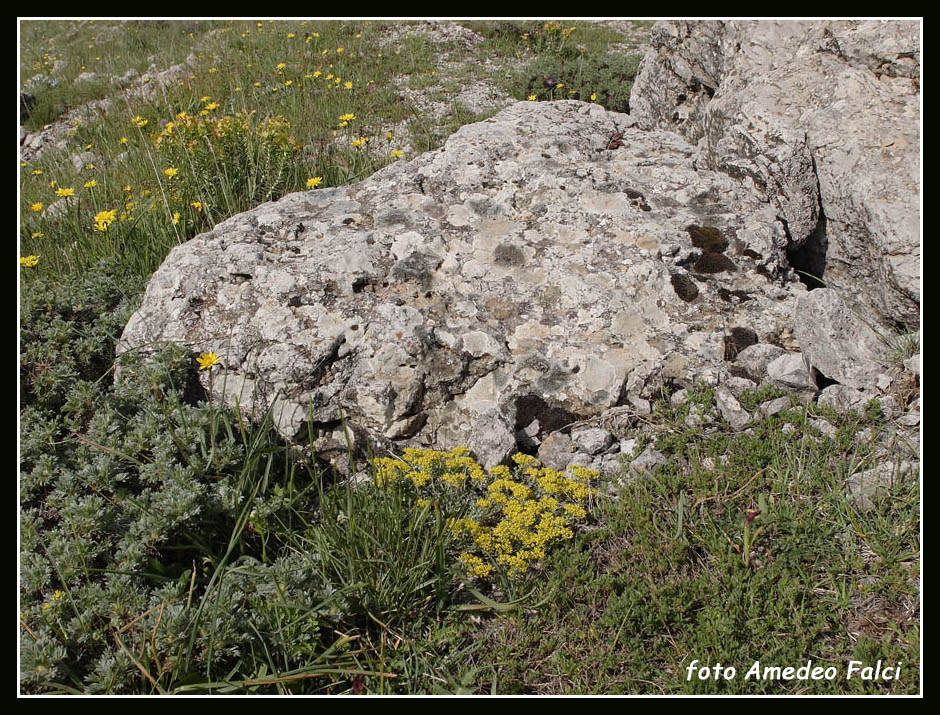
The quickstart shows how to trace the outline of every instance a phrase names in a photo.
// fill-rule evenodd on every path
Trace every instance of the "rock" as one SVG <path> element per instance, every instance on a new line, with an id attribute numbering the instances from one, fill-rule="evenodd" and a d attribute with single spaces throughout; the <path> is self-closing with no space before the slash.
<path id="1" fill-rule="evenodd" d="M 790 408 L 792 403 L 789 397 L 779 397 L 761 404 L 760 409 L 765 416 L 770 417 L 780 413 Z"/>
<path id="2" fill-rule="evenodd" d="M 670 403 L 673 408 L 677 407 L 683 404 L 688 398 L 688 389 L 682 388 L 673 393 L 670 397 Z"/>
<path id="3" fill-rule="evenodd" d="M 921 374 L 921 356 L 920 353 L 914 355 L 903 362 L 904 368 L 918 376 Z"/>
<path id="4" fill-rule="evenodd" d="M 852 310 L 845 304 L 836 291 L 829 289 L 818 289 L 809 292 L 799 299 L 794 319 L 794 334 L 812 365 L 827 377 L 842 384 L 857 388 L 863 388 L 875 385 L 889 363 L 889 350 L 883 339 Z"/>
<path id="5" fill-rule="evenodd" d="M 575 449 L 570 437 L 562 433 L 554 433 L 546 438 L 540 446 L 537 455 L 539 460 L 544 466 L 561 471 L 565 470 L 571 462 Z"/>
<path id="6" fill-rule="evenodd" d="M 73 80 L 77 83 L 88 82 L 96 82 L 101 80 L 101 75 L 91 72 L 86 71 L 81 73 Z"/>
<path id="7" fill-rule="evenodd" d="M 89 165 L 95 165 L 100 162 L 99 158 L 92 152 L 87 151 L 79 153 L 74 153 L 70 155 L 70 160 L 77 174 L 80 173 Z"/>
<path id="8" fill-rule="evenodd" d="M 733 376 L 726 379 L 723 385 L 728 388 L 735 397 L 739 398 L 747 392 L 752 391 L 758 387 L 757 383 L 747 378 Z"/>
<path id="9" fill-rule="evenodd" d="M 42 215 L 48 219 L 56 219 L 61 217 L 66 214 L 71 206 L 77 203 L 75 197 L 71 196 L 72 197 L 64 197 L 54 202 L 45 208 Z"/>
<path id="10" fill-rule="evenodd" d="M 853 410 L 859 412 L 863 411 L 866 403 L 874 397 L 871 392 L 839 384 L 827 386 L 820 394 L 817 401 L 820 406 L 830 407 L 842 412 Z"/>
<path id="11" fill-rule="evenodd" d="M 784 354 L 783 348 L 772 344 L 762 343 L 758 343 L 745 348 L 737 355 L 736 363 L 745 369 L 750 375 L 759 380 L 765 377 L 767 366 L 770 362 Z"/>
<path id="12" fill-rule="evenodd" d="M 620 441 L 619 448 L 622 454 L 628 457 L 632 457 L 639 441 L 635 438 L 625 438 Z"/>
<path id="13" fill-rule="evenodd" d="M 849 477 L 846 484 L 848 497 L 862 511 L 867 512 L 874 508 L 877 500 L 888 494 L 890 489 L 903 480 L 912 477 L 914 469 L 911 463 L 903 460 L 900 464 L 883 464 L 871 469 L 857 473 Z"/>
<path id="14" fill-rule="evenodd" d="M 816 390 L 816 382 L 808 369 L 803 355 L 795 353 L 786 353 L 771 361 L 767 366 L 767 375 L 772 382 L 782 388 L 793 390 Z"/>
<path id="15" fill-rule="evenodd" d="M 612 477 L 619 477 L 623 475 L 625 463 L 622 455 L 604 455 L 596 458 L 589 467 L 602 475 Z"/>
<path id="16" fill-rule="evenodd" d="M 747 411 L 743 408 L 728 388 L 724 386 L 719 386 L 715 392 L 716 404 L 722 416 L 730 425 L 733 431 L 737 432 L 742 430 L 750 423 L 751 418 Z"/>
<path id="17" fill-rule="evenodd" d="M 664 455 L 656 450 L 650 444 L 641 454 L 630 462 L 630 470 L 636 473 L 642 473 L 647 472 L 652 473 L 656 471 L 657 467 L 665 467 L 669 462 Z"/>
<path id="18" fill-rule="evenodd" d="M 785 334 L 800 291 L 781 293 L 786 269 L 786 234 L 774 211 L 725 174 L 694 168 L 694 149 L 674 133 L 624 129 L 624 146 L 607 150 L 611 126 L 627 126 L 627 117 L 584 102 L 518 102 L 490 119 L 458 129 L 441 150 L 391 165 L 356 185 L 291 194 L 231 218 L 173 250 L 153 276 L 140 307 L 126 327 L 117 351 L 152 351 L 164 341 L 182 342 L 196 354 L 212 349 L 223 358 L 227 376 L 254 380 L 253 411 L 264 411 L 278 395 L 286 403 L 278 429 L 288 439 L 303 428 L 311 407 L 316 429 L 333 429 L 341 414 L 383 446 L 466 446 L 489 463 L 511 450 L 518 429 L 539 420 L 537 440 L 569 424 L 626 405 L 643 412 L 660 393 L 662 376 L 717 385 L 730 377 L 723 336 L 713 325 L 751 326 L 759 335 Z M 688 269 L 699 291 L 691 304 L 675 291 L 675 257 L 661 257 L 655 247 L 666 240 L 695 248 Z M 725 296 L 736 291 L 749 298 L 730 303 Z"/>
<path id="19" fill-rule="evenodd" d="M 615 441 L 613 436 L 606 430 L 594 427 L 572 429 L 571 434 L 571 439 L 576 450 L 591 455 L 597 455 L 602 453 Z"/>
<path id="20" fill-rule="evenodd" d="M 919 324 L 920 281 L 920 23 L 916 21 L 760 21 L 670 21 L 656 23 L 651 34 L 651 48 L 644 58 L 630 96 L 631 115 L 642 129 L 674 129 L 699 146 L 699 165 L 734 175 L 772 203 L 786 222 L 794 267 L 813 275 L 846 296 L 856 310 L 883 325 Z"/>
<path id="21" fill-rule="evenodd" d="M 831 439 L 834 439 L 837 433 L 837 429 L 829 422 L 820 418 L 812 418 L 808 422 L 819 431 L 823 435 Z"/>

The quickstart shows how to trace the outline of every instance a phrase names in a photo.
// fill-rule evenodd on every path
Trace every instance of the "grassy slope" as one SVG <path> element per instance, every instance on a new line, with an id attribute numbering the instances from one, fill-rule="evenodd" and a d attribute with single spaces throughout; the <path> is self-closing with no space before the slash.
<path id="1" fill-rule="evenodd" d="M 887 428 L 877 414 L 826 417 L 839 428 L 834 439 L 818 435 L 799 408 L 757 425 L 754 435 L 707 434 L 684 426 L 688 409 L 714 409 L 707 389 L 677 410 L 662 405 L 640 434 L 670 458 L 662 473 L 613 483 L 591 511 L 588 527 L 558 548 L 524 581 L 474 585 L 493 598 L 527 597 L 515 609 L 485 605 L 434 554 L 439 535 L 411 503 L 368 502 L 355 507 L 373 515 L 342 534 L 323 525 L 315 466 L 296 461 L 263 425 L 253 426 L 206 401 L 194 382 L 191 355 L 169 354 L 154 368 L 130 367 L 125 387 L 111 388 L 112 346 L 146 280 L 173 245 L 270 196 L 304 188 L 312 177 L 326 187 L 360 179 L 404 151 L 436 147 L 458 124 L 479 118 L 452 104 L 449 113 L 434 119 L 396 100 L 395 81 L 445 98 L 483 74 L 516 98 L 596 97 L 616 110 L 627 95 L 635 60 L 612 60 L 604 50 L 620 36 L 605 27 L 547 27 L 540 23 L 472 24 L 486 39 L 474 50 L 410 35 L 384 46 L 382 23 L 151 23 L 110 30 L 117 23 L 23 22 L 21 72 L 24 79 L 64 61 L 58 89 L 40 92 L 30 125 L 35 128 L 88 100 L 115 95 L 109 82 L 71 83 L 82 70 L 122 76 L 128 69 L 166 68 L 196 52 L 196 67 L 148 101 L 115 101 L 108 115 L 71 127 L 70 146 L 21 168 L 21 255 L 40 255 L 37 266 L 22 268 L 21 540 L 22 683 L 26 692 L 203 692 L 228 686 L 235 692 L 522 692 L 534 693 L 825 692 L 918 692 L 918 480 L 901 481 L 865 513 L 844 496 L 845 479 L 874 463 L 875 436 Z M 778 665 L 884 659 L 906 663 L 898 683 L 823 682 L 686 681 L 684 669 L 692 659 L 745 668 L 757 659 Z M 390 563 L 414 563 L 379 593 L 399 604 L 406 593 L 420 595 L 394 623 L 379 605 L 362 610 L 359 589 L 305 557 L 320 551 L 355 554 L 377 540 L 389 543 L 362 566 L 384 576 Z M 232 138 L 226 156 L 152 141 L 182 111 L 195 118 L 194 132 L 211 125 L 205 117 L 253 113 Z M 367 530 L 389 508 L 422 526 L 413 536 Z M 450 590 L 426 603 L 423 574 L 446 575 Z M 48 215 L 57 188 L 76 192 L 62 216 Z M 290 124 L 272 133 L 261 120 L 274 114 Z M 84 151 L 97 158 L 74 167 L 68 155 Z M 111 209 L 116 217 L 94 229 L 97 214 Z M 441 49 L 449 52 L 450 70 L 436 64 Z M 523 69 L 508 76 L 501 61 Z"/>

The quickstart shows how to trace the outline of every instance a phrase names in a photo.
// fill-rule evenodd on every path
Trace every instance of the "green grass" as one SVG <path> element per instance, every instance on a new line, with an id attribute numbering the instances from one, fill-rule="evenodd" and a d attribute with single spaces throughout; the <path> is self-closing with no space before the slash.
<path id="1" fill-rule="evenodd" d="M 497 58 L 492 70 L 456 45 L 437 46 L 421 35 L 382 45 L 386 22 L 131 22 L 109 36 L 117 22 L 31 21 L 21 23 L 21 73 L 24 80 L 61 62 L 57 89 L 40 89 L 29 126 L 35 129 L 92 99 L 109 98 L 110 110 L 69 127 L 68 146 L 21 167 L 20 256 L 39 255 L 37 264 L 20 267 L 20 686 L 23 693 L 465 693 L 919 692 L 918 478 L 898 482 L 864 512 L 844 495 L 847 477 L 892 457 L 874 455 L 886 425 L 875 403 L 859 415 L 796 406 L 742 434 L 687 427 L 689 413 L 715 412 L 714 390 L 700 385 L 676 408 L 663 401 L 635 437 L 667 455 L 667 468 L 611 486 L 593 501 L 584 526 L 519 579 L 472 580 L 457 558 L 463 547 L 445 527 L 463 513 L 418 502 L 418 493 L 390 485 L 349 488 L 312 455 L 283 444 L 267 417 L 254 421 L 209 400 L 193 355 L 172 346 L 148 363 L 128 353 L 115 383 L 114 347 L 149 278 L 171 248 L 236 213 L 321 180 L 320 188 L 356 182 L 396 158 L 391 152 L 406 138 L 417 152 L 436 148 L 461 125 L 482 119 L 459 104 L 460 86 L 483 77 L 520 98 L 596 95 L 611 110 L 629 93 L 631 57 L 609 58 L 618 33 L 592 23 L 547 28 L 544 23 L 467 23 L 483 35 L 479 57 Z M 758 657 L 774 665 L 885 659 L 906 663 L 901 681 L 792 683 L 686 681 L 683 670 L 691 660 L 744 667 Z M 107 76 L 181 63 L 192 52 L 197 65 L 146 100 L 131 98 L 110 82 L 72 83 L 82 70 Z M 396 82 L 451 103 L 450 112 L 435 120 L 397 98 Z M 821 417 L 838 427 L 833 439 L 821 436 L 806 420 Z M 75 195 L 58 217 L 46 213 L 64 187 Z M 751 411 L 779 393 L 765 389 L 740 400 Z M 465 64 L 451 73 L 435 65 L 442 50 Z M 565 88 L 534 87 L 545 72 L 562 77 Z M 87 151 L 96 159 L 73 167 L 70 155 Z M 897 346 L 899 357 L 918 349 L 910 338 Z M 854 438 L 861 428 L 874 436 L 864 443 Z"/>

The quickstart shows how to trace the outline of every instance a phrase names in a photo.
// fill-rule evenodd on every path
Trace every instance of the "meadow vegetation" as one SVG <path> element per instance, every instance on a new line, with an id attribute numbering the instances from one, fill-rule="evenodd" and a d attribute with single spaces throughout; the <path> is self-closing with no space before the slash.
<path id="1" fill-rule="evenodd" d="M 115 344 L 152 274 L 171 248 L 237 213 L 285 194 L 356 182 L 390 162 L 436 146 L 459 125 L 480 117 L 459 107 L 443 118 L 429 118 L 397 99 L 396 81 L 420 85 L 434 78 L 436 46 L 425 36 L 400 33 L 395 43 L 383 44 L 390 22 L 116 22 L 22 21 L 21 76 L 56 75 L 58 87 L 36 90 L 37 103 L 27 126 L 35 130 L 87 101 L 111 98 L 109 110 L 68 126 L 68 143 L 20 166 L 20 525 L 19 601 L 20 685 L 22 693 L 161 694 L 871 692 L 916 693 L 919 687 L 919 482 L 909 478 L 873 495 L 873 509 L 863 510 L 845 494 L 846 478 L 885 459 L 875 453 L 889 427 L 877 409 L 845 414 L 798 406 L 756 422 L 749 435 L 688 425 L 689 411 L 716 413 L 713 392 L 702 385 L 677 407 L 664 398 L 631 436 L 662 451 L 669 463 L 649 474 L 605 474 L 550 470 L 521 453 L 508 465 L 485 470 L 464 451 L 411 450 L 358 465 L 363 479 L 339 482 L 314 456 L 283 444 L 268 414 L 256 420 L 211 401 L 197 378 L 201 369 L 225 379 L 208 346 L 200 356 L 176 346 L 145 362 L 130 352 L 115 366 Z M 576 98 L 623 110 L 638 59 L 607 52 L 620 36 L 604 26 L 498 22 L 466 24 L 485 37 L 477 51 L 511 60 L 515 70 L 492 78 L 518 99 Z M 844 663 L 849 659 L 904 661 L 904 676 L 896 682 L 705 682 L 683 678 L 688 660 L 746 665 L 758 657 L 777 664 Z M 109 77 L 182 62 L 192 54 L 186 73 L 146 98 L 131 98 Z M 772 394 L 766 390 L 741 401 L 751 411 Z M 837 429 L 824 435 L 810 421 L 824 417 Z M 100 79 L 73 83 L 86 70 Z"/>

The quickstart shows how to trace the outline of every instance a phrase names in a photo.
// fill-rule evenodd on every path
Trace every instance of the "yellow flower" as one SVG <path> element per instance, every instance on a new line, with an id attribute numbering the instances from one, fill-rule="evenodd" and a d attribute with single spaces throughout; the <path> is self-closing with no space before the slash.
<path id="1" fill-rule="evenodd" d="M 64 197 L 69 197 L 74 196 L 74 189 L 70 188 L 58 188 L 55 192 L 57 196 Z"/>
<path id="2" fill-rule="evenodd" d="M 346 81 L 344 85 L 345 89 L 347 89 L 348 90 L 353 88 L 353 83 L 350 81 Z"/>
<path id="3" fill-rule="evenodd" d="M 259 87 L 261 86 L 259 81 L 255 81 L 254 83 L 253 81 L 253 86 L 255 87 Z"/>
<path id="4" fill-rule="evenodd" d="M 557 85 L 556 83 L 556 88 L 559 89 L 564 88 L 564 84 L 562 83 L 558 83 Z"/>
<path id="5" fill-rule="evenodd" d="M 217 102 L 213 102 L 205 106 L 205 110 L 211 111 L 216 109 L 220 106 Z"/>
<path id="6" fill-rule="evenodd" d="M 347 121 L 347 122 L 352 120 L 355 119 L 355 115 L 352 113 L 347 113 L 342 115 L 338 118 L 342 121 Z"/>
<path id="7" fill-rule="evenodd" d="M 139 128 L 144 128 L 147 124 L 149 122 L 138 115 L 131 120 L 134 125 Z"/>
<path id="8" fill-rule="evenodd" d="M 42 202 L 37 202 L 35 203 L 30 205 L 30 210 L 34 212 L 38 212 L 42 210 L 44 206 Z"/>
<path id="9" fill-rule="evenodd" d="M 596 101 L 596 93 L 592 93 L 590 96 L 590 98 L 592 102 Z"/>
<path id="10" fill-rule="evenodd" d="M 285 81 L 285 86 L 289 87 L 292 86 L 292 80 L 289 80 Z"/>
<path id="11" fill-rule="evenodd" d="M 31 238 L 36 239 L 41 238 L 45 235 L 41 232 L 34 232 L 31 234 Z"/>
<path id="12" fill-rule="evenodd" d="M 536 95 L 529 95 L 528 97 L 528 101 L 535 101 L 536 99 Z"/>
<path id="13" fill-rule="evenodd" d="M 55 180 L 51 180 L 49 183 L 49 187 L 52 188 L 54 188 L 55 187 L 57 182 Z"/>
<path id="14" fill-rule="evenodd" d="M 217 71 L 218 70 L 214 67 L 213 67 L 209 69 L 209 73 L 212 74 L 216 73 Z"/>
<path id="15" fill-rule="evenodd" d="M 95 214 L 93 227 L 95 230 L 103 232 L 107 230 L 111 223 L 113 223 L 117 218 L 117 210 L 105 210 Z"/>
<path id="16" fill-rule="evenodd" d="M 180 219 L 180 213 L 178 212 L 174 212 L 173 214 L 172 221 L 174 225 L 178 224 Z"/>
<path id="17" fill-rule="evenodd" d="M 84 188 L 93 188 L 97 185 L 97 181 L 93 179 L 90 180 L 84 183 Z"/>
<path id="18" fill-rule="evenodd" d="M 363 139 L 359 138 L 352 141 L 352 145 L 356 147 L 360 147 L 365 143 Z"/>
<path id="19" fill-rule="evenodd" d="M 170 168 L 165 169 L 163 173 L 169 178 L 171 179 L 176 176 L 178 172 L 177 168 L 170 167 Z"/>
<path id="20" fill-rule="evenodd" d="M 278 70 L 282 70 L 286 67 L 286 63 L 282 62 L 280 64 L 279 62 L 276 68 Z"/>
<path id="21" fill-rule="evenodd" d="M 322 74 L 322 72 L 318 70 L 313 72 L 313 77 L 315 78 L 319 78 Z"/>
<path id="22" fill-rule="evenodd" d="M 386 139 L 390 141 L 393 137 L 393 133 L 392 131 L 388 131 L 385 135 Z"/>
<path id="23" fill-rule="evenodd" d="M 295 33 L 290 32 L 292 33 L 287 33 L 287 39 L 292 39 L 295 37 Z"/>
<path id="24" fill-rule="evenodd" d="M 399 150 L 395 150 L 391 152 L 391 156 L 396 157 L 394 158 L 399 158 L 403 156 L 403 151 Z"/>
<path id="25" fill-rule="evenodd" d="M 196 359 L 200 366 L 199 370 L 207 369 L 219 363 L 219 359 L 216 353 L 212 352 L 204 353 Z"/>
<path id="26" fill-rule="evenodd" d="M 342 54 L 344 52 L 344 48 L 342 47 L 337 47 L 336 51 L 338 54 Z"/>
<path id="27" fill-rule="evenodd" d="M 42 175 L 43 171 L 40 169 L 34 169 L 32 173 L 34 175 Z"/>
<path id="28" fill-rule="evenodd" d="M 314 188 L 318 186 L 322 181 L 322 177 L 314 177 L 307 179 L 306 184 L 307 188 Z"/>
<path id="29" fill-rule="evenodd" d="M 20 258 L 20 265 L 27 267 L 33 267 L 37 265 L 39 260 L 39 255 L 28 255 Z"/>
<path id="30" fill-rule="evenodd" d="M 128 139 L 125 137 L 121 137 L 119 140 L 119 141 L 122 145 L 126 145 L 128 143 Z"/>
<path id="31" fill-rule="evenodd" d="M 198 201 L 193 201 L 195 202 L 191 202 L 191 206 L 201 212 L 203 208 L 203 204 L 202 203 Z"/>

